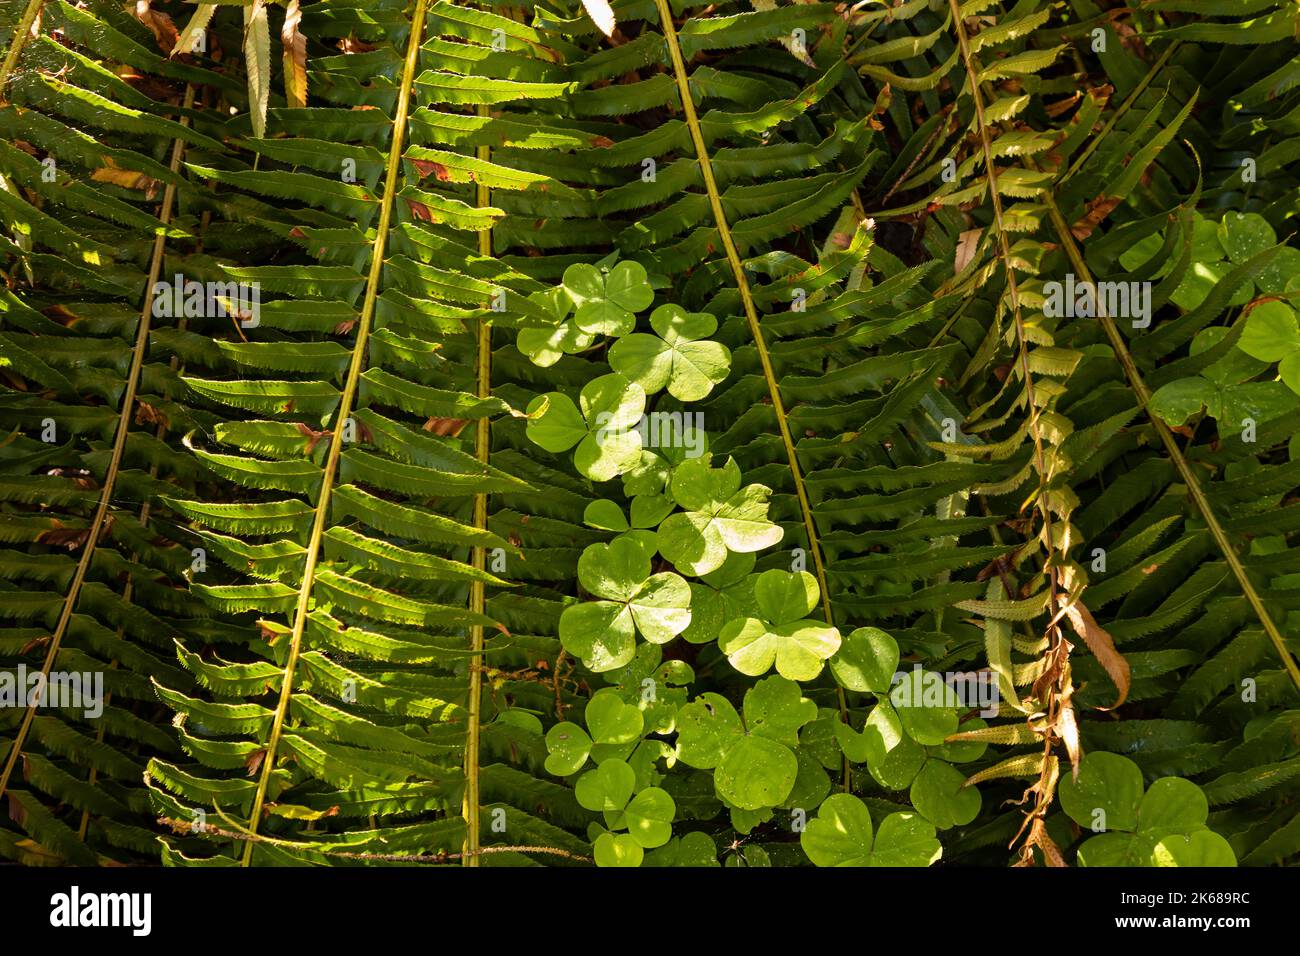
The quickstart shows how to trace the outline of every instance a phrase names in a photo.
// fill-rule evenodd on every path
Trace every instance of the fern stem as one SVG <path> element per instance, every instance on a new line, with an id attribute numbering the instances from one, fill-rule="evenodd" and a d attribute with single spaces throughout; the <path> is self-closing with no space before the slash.
<path id="1" fill-rule="evenodd" d="M 1064 175 L 1057 181 L 1056 186 L 1061 185 L 1078 171 L 1124 115 L 1134 104 L 1164 66 L 1180 44 L 1180 40 L 1173 40 L 1136 86 L 1115 111 L 1097 135 L 1090 140 Z"/>
<path id="2" fill-rule="evenodd" d="M 480 732 L 484 630 L 483 625 L 475 624 L 470 628 L 471 644 L 467 739 L 465 758 L 466 785 L 463 812 L 466 825 L 462 862 L 467 867 L 479 867 L 480 831 Z M 488 319 L 479 318 L 476 333 L 476 395 L 482 400 L 491 396 L 491 325 Z M 490 422 L 484 417 L 477 420 L 476 431 L 476 457 L 481 464 L 487 465 L 490 453 Z M 470 610 L 477 614 L 484 614 L 486 602 L 484 581 L 476 578 L 470 584 Z M 485 530 L 488 524 L 487 493 L 479 493 L 474 496 L 473 521 L 475 529 Z M 487 257 L 492 256 L 492 231 L 490 227 L 478 232 L 479 253 Z M 486 569 L 486 548 L 477 544 L 472 551 L 472 565 L 478 572 Z M 481 181 L 476 184 L 476 206 L 490 206 L 490 189 Z M 490 160 L 490 146 L 480 145 L 476 150 L 477 159 L 486 162 Z M 481 117 L 489 115 L 487 107 L 480 105 L 476 111 Z"/>
<path id="3" fill-rule="evenodd" d="M 0 68 L 0 102 L 4 102 L 4 92 L 7 87 L 8 80 L 15 67 L 33 24 L 42 8 L 45 0 L 30 0 L 16 27 L 10 44 Z"/>
<path id="4" fill-rule="evenodd" d="M 0 774 L 0 797 L 5 793 L 32 724 L 45 686 L 76 606 L 108 514 L 121 465 L 145 354 L 148 348 L 155 286 L 162 269 L 166 228 L 170 223 L 175 201 L 176 186 L 170 182 L 165 188 L 158 218 L 162 227 L 156 231 L 144 299 L 137 327 L 136 338 L 110 457 L 96 510 L 88 529 L 88 535 L 53 632 L 41 670 L 44 679 L 25 712 Z M 185 145 L 180 138 L 173 140 L 170 168 L 173 173 L 179 172 Z M 191 108 L 194 98 L 194 85 L 187 85 L 184 103 L 185 112 Z M 188 116 L 182 115 L 179 122 L 188 126 Z"/>
<path id="5" fill-rule="evenodd" d="M 1058 594 L 1058 569 L 1051 560 L 1055 540 L 1050 507 L 1043 498 L 1048 478 L 1039 414 L 1029 362 L 1028 342 L 996 177 L 996 170 L 977 66 L 962 19 L 958 0 L 948 1 L 975 111 L 997 237 L 1011 304 L 1019 351 L 1018 359 L 1025 386 L 1028 419 L 1027 424 L 1034 446 L 1034 463 L 1039 482 L 1037 508 L 1041 516 L 1047 553 L 1044 568 L 1048 589 L 1047 661 L 1056 658 L 1061 639 L 1059 622 L 1064 613 Z M 1021 850 L 1021 862 L 1032 860 L 1032 846 L 1043 844 L 1042 822 L 1054 798 L 1057 764 L 1052 758 L 1056 727 L 1061 715 L 1061 701 L 1056 692 L 1062 685 L 1058 676 L 1055 685 L 1044 688 L 1042 706 L 1045 713 L 1043 741 L 1044 755 L 1037 782 L 1031 790 L 1035 792 L 1034 807 L 1026 816 L 1012 843 L 1029 827 L 1031 834 Z M 1067 656 L 1063 669 L 1066 707 L 1070 680 Z M 1077 600 L 1077 595 L 1069 595 L 1067 601 Z"/>
<path id="6" fill-rule="evenodd" d="M 426 0 L 416 0 L 393 126 L 382 202 L 363 303 L 347 376 L 331 436 L 307 550 L 302 582 L 298 594 L 280 696 L 276 707 L 250 816 L 249 831 L 256 833 L 290 702 L 293 677 L 299 655 L 324 533 L 329 522 L 329 507 L 342 449 L 344 428 L 353 408 L 363 367 L 383 269 L 387 237 L 401 164 L 402 145 L 410 106 L 412 83 L 417 63 L 426 10 Z M 254 844 L 246 844 L 240 865 L 249 867 Z"/>
<path id="7" fill-rule="evenodd" d="M 984 160 L 1000 255 L 1003 263 L 1019 349 L 1018 360 L 1024 380 L 1029 419 L 1028 426 L 1035 448 L 1035 465 L 1039 475 L 1040 493 L 1046 480 L 1046 463 L 1038 410 L 1029 363 L 1028 346 L 1015 271 L 1012 265 L 1009 240 L 1004 225 L 1002 204 L 997 187 L 993 152 L 987 126 L 983 100 L 980 90 L 979 75 L 960 14 L 958 0 L 949 0 L 954 26 L 971 90 Z M 1040 505 L 1039 509 L 1045 523 L 1044 528 L 1049 548 L 1053 540 L 1050 508 Z M 1048 576 L 1052 591 L 1049 606 L 1055 617 L 1056 604 L 1055 574 L 1049 570 Z"/>
<path id="8" fill-rule="evenodd" d="M 1284 668 L 1296 687 L 1300 690 L 1300 669 L 1286 645 L 1283 635 L 1267 609 L 1211 505 L 1198 478 L 1167 425 L 1149 409 L 1151 393 L 1112 318 L 1106 314 L 1104 304 L 1099 307 L 1098 317 L 1142 409 L 1147 415 L 1175 465 L 1197 510 L 1201 515 L 1248 602 L 1275 648 Z M 1095 282 L 1054 197 L 1049 192 L 1046 202 L 1050 217 L 1073 267 L 1083 282 L 1091 286 Z"/>
<path id="9" fill-rule="evenodd" d="M 667 0 L 655 0 L 665 39 L 668 45 L 680 98 L 716 225 L 742 301 L 748 326 L 756 348 L 786 453 L 820 590 L 823 615 L 827 625 L 834 626 L 829 590 L 818 533 L 773 366 L 764 339 L 758 314 L 740 256 L 731 234 L 708 152 L 690 90 L 686 67 Z M 843 688 L 836 686 L 840 719 L 847 723 L 847 700 Z M 848 789 L 848 766 L 845 760 L 844 785 Z"/>

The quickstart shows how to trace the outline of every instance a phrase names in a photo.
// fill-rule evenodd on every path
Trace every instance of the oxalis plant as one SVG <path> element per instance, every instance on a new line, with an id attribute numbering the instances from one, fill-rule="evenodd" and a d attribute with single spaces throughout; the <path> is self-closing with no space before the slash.
<path id="1" fill-rule="evenodd" d="M 911 0 L 895 3 L 281 0 L 217 3 L 20 0 L 0 13 L 0 857 L 25 864 L 216 866 L 1270 866 L 1300 861 L 1300 610 L 1297 409 L 1300 397 L 1294 3 Z"/>

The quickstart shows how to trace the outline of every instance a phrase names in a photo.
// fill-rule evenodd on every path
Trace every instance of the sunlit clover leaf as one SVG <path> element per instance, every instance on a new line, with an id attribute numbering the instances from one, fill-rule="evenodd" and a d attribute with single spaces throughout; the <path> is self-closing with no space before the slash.
<path id="1" fill-rule="evenodd" d="M 740 469 L 731 458 L 722 468 L 712 469 L 705 457 L 686 460 L 675 468 L 669 484 L 671 495 L 683 511 L 671 515 L 658 527 L 660 552 L 680 570 L 695 576 L 706 574 L 722 566 L 729 552 L 755 552 L 778 543 L 783 537 L 783 529 L 767 519 L 769 488 L 756 484 L 740 487 Z"/>
<path id="2" fill-rule="evenodd" d="M 672 836 L 671 825 L 676 812 L 674 801 L 666 791 L 656 787 L 649 787 L 638 792 L 626 806 L 624 818 L 630 834 L 643 848 L 652 849 L 665 845 Z"/>
<path id="3" fill-rule="evenodd" d="M 719 647 L 738 671 L 749 676 L 762 676 L 775 666 L 780 676 L 797 681 L 810 681 L 820 673 L 825 662 L 840 648 L 840 636 L 837 629 L 805 617 L 816 605 L 819 595 L 817 580 L 806 571 L 789 572 L 773 568 L 759 575 L 754 585 L 755 602 L 761 616 L 729 621 L 718 636 Z"/>
<path id="4" fill-rule="evenodd" d="M 582 388 L 577 407 L 564 393 L 554 392 L 536 398 L 527 406 L 529 416 L 546 408 L 534 421 L 531 417 L 526 428 L 529 439 L 547 451 L 561 453 L 577 445 L 573 461 L 580 473 L 595 481 L 609 480 L 637 463 L 641 455 L 641 437 L 636 427 L 645 410 L 645 393 L 641 387 L 620 375 L 615 374 L 597 377 Z"/>
<path id="5" fill-rule="evenodd" d="M 578 778 L 575 788 L 575 796 L 580 806 L 595 812 L 615 812 L 623 810 L 632 796 L 635 786 L 635 772 L 625 760 L 608 759 Z"/>
<path id="6" fill-rule="evenodd" d="M 597 336 L 581 331 L 572 320 L 567 320 L 554 327 L 520 329 L 516 342 L 518 350 L 529 358 L 532 363 L 543 368 L 553 367 L 565 354 L 576 354 L 590 348 Z"/>
<path id="7" fill-rule="evenodd" d="M 555 725 L 547 732 L 545 742 L 549 753 L 544 765 L 547 772 L 562 777 L 575 773 L 585 764 L 593 746 L 593 740 L 582 727 L 572 722 L 565 721 Z"/>
<path id="8" fill-rule="evenodd" d="M 594 840 L 593 851 L 596 864 L 601 867 L 639 867 L 644 857 L 644 849 L 630 834 L 624 833 L 615 834 L 603 833 Z"/>
<path id="9" fill-rule="evenodd" d="M 940 674 L 916 667 L 905 673 L 891 692 L 890 700 L 908 736 L 923 745 L 940 745 L 957 730 L 959 701 L 956 694 Z"/>
<path id="10" fill-rule="evenodd" d="M 1237 348 L 1254 358 L 1268 363 L 1279 362 L 1278 372 L 1283 382 L 1294 392 L 1300 393 L 1300 328 L 1295 311 L 1283 302 L 1272 300 L 1257 305 L 1247 317 Z"/>
<path id="11" fill-rule="evenodd" d="M 592 741 L 597 744 L 626 744 L 640 740 L 644 725 L 643 715 L 639 708 L 624 701 L 617 692 L 608 687 L 594 694 L 585 709 L 584 716 Z"/>
<path id="12" fill-rule="evenodd" d="M 705 770 L 714 769 L 714 782 L 719 796 L 733 806 L 750 811 L 781 805 L 794 787 L 799 767 L 793 748 L 797 746 L 799 727 L 816 718 L 816 704 L 802 697 L 798 685 L 777 676 L 762 680 L 747 692 L 743 703 L 744 721 L 725 697 L 709 692 L 679 710 L 677 757 L 687 765 Z"/>
<path id="13" fill-rule="evenodd" d="M 657 335 L 635 333 L 624 336 L 611 346 L 608 357 L 611 367 L 644 387 L 649 395 L 666 388 L 673 397 L 685 402 L 700 400 L 707 396 L 715 385 L 727 377 L 730 367 L 730 350 L 723 344 L 706 340 L 717 330 L 717 320 L 708 313 L 688 313 L 676 304 L 659 306 L 651 315 L 650 323 Z"/>
<path id="14" fill-rule="evenodd" d="M 1198 214 L 1194 214 L 1191 258 L 1193 262 L 1218 262 L 1224 259 L 1225 254 L 1218 238 L 1217 223 Z M 1119 263 L 1127 271 L 1135 271 L 1162 251 L 1166 233 L 1162 230 L 1151 234 L 1127 247 L 1119 256 Z M 1178 256 L 1168 257 L 1159 264 L 1155 276 L 1163 276 L 1173 269 Z"/>
<path id="15" fill-rule="evenodd" d="M 529 357 L 533 364 L 543 367 L 551 367 L 565 354 L 573 354 L 588 348 L 595 340 L 595 336 L 582 331 L 567 317 L 572 308 L 572 301 L 561 287 L 530 294 L 526 300 L 528 307 L 520 319 L 521 327 L 516 342 L 519 351 Z"/>
<path id="16" fill-rule="evenodd" d="M 1208 262 L 1192 262 L 1172 296 L 1170 300 L 1186 311 L 1190 311 L 1201 306 L 1210 293 L 1231 271 L 1234 264 L 1220 261 Z M 1244 278 L 1230 294 L 1228 304 L 1235 306 L 1243 305 L 1251 300 L 1255 290 L 1253 281 Z"/>
<path id="17" fill-rule="evenodd" d="M 856 629 L 844 638 L 839 649 L 830 660 L 832 674 L 840 685 L 851 691 L 883 693 L 889 691 L 900 659 L 898 643 L 886 632 L 874 627 L 864 627 Z"/>
<path id="18" fill-rule="evenodd" d="M 884 818 L 876 834 L 867 806 L 852 794 L 837 793 L 826 799 L 800 836 L 800 844 L 811 861 L 818 867 L 865 867 L 870 866 L 927 867 L 940 858 L 941 848 L 933 826 L 918 815 L 910 813 L 894 813 Z"/>
<path id="19" fill-rule="evenodd" d="M 635 706 L 642 713 L 645 730 L 651 733 L 666 734 L 674 731 L 677 710 L 685 702 L 687 693 L 684 687 L 694 681 L 694 672 L 688 663 L 678 660 L 662 661 L 662 648 L 658 644 L 643 643 L 638 645 L 633 661 L 606 675 L 615 685 L 612 689 L 625 703 Z"/>
<path id="20" fill-rule="evenodd" d="M 722 566 L 704 575 L 700 582 L 690 581 L 692 596 L 692 623 L 681 636 L 689 642 L 699 644 L 710 643 L 716 640 L 725 623 L 731 620 L 756 616 L 758 612 L 754 599 L 754 583 L 758 576 L 751 574 L 757 560 L 753 552 L 729 552 Z"/>
<path id="21" fill-rule="evenodd" d="M 584 589 L 601 599 L 569 606 L 560 615 L 559 636 L 565 650 L 582 658 L 585 665 L 596 672 L 611 670 L 632 661 L 635 652 L 635 634 L 637 630 L 652 643 L 665 643 L 685 629 L 690 621 L 690 590 L 683 578 L 668 571 L 651 575 L 651 564 L 643 546 L 629 538 L 619 538 L 608 544 L 594 544 L 585 549 L 578 563 L 578 579 Z"/>
<path id="22" fill-rule="evenodd" d="M 1151 855 L 1151 865 L 1158 867 L 1234 867 L 1238 864 L 1230 843 L 1222 836 L 1208 829 L 1204 829 L 1186 835 L 1178 834 L 1168 836 L 1158 841 Z"/>
<path id="23" fill-rule="evenodd" d="M 565 270 L 562 281 L 564 289 L 576 305 L 575 323 L 585 333 L 625 336 L 635 327 L 635 313 L 648 307 L 653 300 L 654 293 L 645 270 L 639 263 L 628 261 L 617 262 L 607 273 L 589 264 L 573 264 Z"/>
<path id="24" fill-rule="evenodd" d="M 1219 224 L 1198 215 L 1194 222 L 1190 255 L 1191 261 L 1170 300 L 1188 312 L 1200 306 L 1216 284 L 1228 274 L 1233 264 L 1225 260 L 1225 251 L 1219 236 Z M 1134 271 L 1162 251 L 1165 236 L 1161 233 L 1154 233 L 1133 244 L 1120 255 L 1119 262 L 1127 270 Z M 1243 281 L 1231 294 L 1229 305 L 1244 305 L 1255 293 L 1252 281 Z M 1165 257 L 1152 275 L 1157 279 L 1171 272 L 1179 258 L 1178 254 Z M 1177 252 L 1181 252 L 1181 242 L 1174 246 Z"/>

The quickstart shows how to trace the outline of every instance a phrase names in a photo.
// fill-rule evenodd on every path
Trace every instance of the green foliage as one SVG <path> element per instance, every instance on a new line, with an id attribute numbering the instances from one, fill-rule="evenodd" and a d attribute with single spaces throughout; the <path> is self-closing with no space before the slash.
<path id="1" fill-rule="evenodd" d="M 0 83 L 0 670 L 101 675 L 103 711 L 9 699 L 0 711 L 1 856 L 26 864 L 359 865 L 411 862 L 506 866 L 1279 865 L 1300 859 L 1300 570 L 1296 410 L 1300 403 L 1295 3 L 1141 4 L 1118 22 L 1092 0 L 894 4 L 615 2 L 612 40 L 569 0 L 522 6 L 440 0 L 131 5 L 45 0 L 35 30 L 19 29 L 23 9 L 0 12 L 8 53 Z"/>

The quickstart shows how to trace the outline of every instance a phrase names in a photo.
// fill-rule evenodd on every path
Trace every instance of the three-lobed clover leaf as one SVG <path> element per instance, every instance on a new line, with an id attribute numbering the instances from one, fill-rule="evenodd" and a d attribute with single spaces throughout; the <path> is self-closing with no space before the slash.
<path id="1" fill-rule="evenodd" d="M 596 339 L 596 335 L 584 332 L 568 317 L 573 303 L 562 287 L 532 293 L 526 297 L 527 312 L 521 319 L 521 327 L 516 340 L 517 348 L 536 365 L 543 368 L 551 367 L 566 354 L 575 354 L 589 347 Z"/>
<path id="2" fill-rule="evenodd" d="M 719 798 L 743 810 L 758 810 L 780 805 L 794 788 L 800 765 L 795 753 L 800 728 L 817 717 L 816 704 L 803 697 L 797 684 L 776 675 L 759 682 L 746 693 L 742 707 L 744 718 L 719 694 L 709 692 L 681 708 L 677 716 L 677 759 L 700 770 L 714 770 L 714 785 Z"/>
<path id="3" fill-rule="evenodd" d="M 1261 357 L 1244 349 L 1235 349 L 1195 375 L 1174 380 L 1158 388 L 1150 399 L 1150 410 L 1172 426 L 1182 425 L 1204 408 L 1209 416 L 1219 422 L 1221 429 L 1237 429 L 1249 419 L 1258 424 L 1277 418 L 1293 410 L 1297 405 L 1296 392 L 1277 381 L 1250 381 L 1262 370 Z M 1199 331 L 1191 344 L 1190 351 L 1194 357 L 1217 345 L 1230 331 L 1218 326 Z M 1258 326 L 1250 344 L 1258 349 L 1261 332 Z M 1278 314 L 1269 308 L 1264 321 Z M 1288 365 L 1288 374 L 1300 371 L 1296 366 Z M 1266 302 L 1265 306 L 1282 304 Z"/>
<path id="4" fill-rule="evenodd" d="M 626 761 L 610 757 L 579 777 L 574 792 L 579 806 L 603 814 L 609 831 L 600 833 L 593 842 L 598 866 L 640 866 L 644 850 L 665 846 L 672 837 L 672 823 L 676 814 L 676 806 L 670 794 L 658 787 L 647 786 L 637 790 L 636 772 Z M 613 831 L 628 830 L 624 834 Z"/>
<path id="5" fill-rule="evenodd" d="M 625 702 L 613 688 L 603 688 L 590 699 L 584 711 L 586 729 L 567 720 L 557 724 L 546 734 L 546 743 L 549 754 L 544 766 L 548 772 L 558 776 L 568 776 L 584 766 L 589 755 L 599 763 L 610 755 L 625 759 L 640 740 L 644 729 L 644 719 L 640 708 Z"/>
<path id="6" fill-rule="evenodd" d="M 614 370 L 641 384 L 649 395 L 667 388 L 669 394 L 683 402 L 700 400 L 706 397 L 715 385 L 726 379 L 730 368 L 730 350 L 723 344 L 707 340 L 717 329 L 717 319 L 708 313 L 688 313 L 675 303 L 658 307 L 650 316 L 650 323 L 657 335 L 633 333 L 620 338 L 609 350 L 608 361 Z"/>
<path id="7" fill-rule="evenodd" d="M 1098 833 L 1079 846 L 1078 861 L 1081 866 L 1236 866 L 1235 854 L 1225 839 L 1207 828 L 1208 801 L 1198 786 L 1182 778 L 1164 777 L 1156 780 L 1144 791 L 1142 772 L 1136 763 L 1124 756 L 1095 751 L 1082 757 L 1077 779 L 1065 775 L 1059 786 L 1060 805 L 1069 817 L 1086 830 Z"/>
<path id="8" fill-rule="evenodd" d="M 643 389 L 623 376 L 612 374 L 599 377 L 587 383 L 581 390 L 577 407 L 564 393 L 554 392 L 536 397 L 529 405 L 527 411 L 530 416 L 545 408 L 536 419 L 530 418 L 526 427 L 527 438 L 547 451 L 561 453 L 577 445 L 573 461 L 580 473 L 595 481 L 609 480 L 637 464 L 641 456 L 641 436 L 637 426 L 645 411 L 646 397 Z"/>
<path id="9" fill-rule="evenodd" d="M 595 342 L 596 336 L 582 331 L 572 320 L 565 320 L 555 327 L 525 328 L 519 331 L 516 342 L 517 348 L 537 366 L 547 368 L 556 364 L 565 354 L 577 354 L 588 348 Z"/>
<path id="10" fill-rule="evenodd" d="M 578 578 L 583 588 L 599 599 L 569 606 L 561 613 L 558 635 L 565 650 L 581 659 L 588 668 L 598 673 L 626 665 L 635 656 L 637 631 L 652 643 L 666 643 L 686 628 L 690 621 L 690 588 L 681 577 L 671 572 L 651 573 L 651 562 L 643 546 L 631 538 L 623 537 L 606 544 L 594 544 L 585 549 L 578 562 Z"/>
<path id="11" fill-rule="evenodd" d="M 816 817 L 808 822 L 800 837 L 800 844 L 810 860 L 818 867 L 927 867 L 940 858 L 941 850 L 933 825 L 916 814 L 900 812 L 887 815 L 876 833 L 867 806 L 858 797 L 845 793 L 837 793 L 827 798 L 820 806 Z"/>
<path id="12" fill-rule="evenodd" d="M 680 570 L 696 576 L 704 575 L 722 566 L 729 552 L 755 552 L 778 543 L 783 537 L 783 529 L 767 519 L 769 488 L 755 483 L 742 488 L 740 468 L 730 457 L 722 468 L 712 468 L 706 457 L 685 459 L 673 471 L 669 486 L 670 495 L 683 510 L 667 517 L 658 529 L 660 552 Z"/>
<path id="13" fill-rule="evenodd" d="M 931 758 L 927 760 L 910 787 L 909 798 L 916 810 L 939 829 L 947 829 L 968 824 L 979 814 L 982 804 L 982 798 L 977 786 L 965 786 L 965 775 L 945 761 Z"/>
<path id="14" fill-rule="evenodd" d="M 1240 338 L 1237 344 L 1241 351 L 1258 360 L 1270 363 L 1278 362 L 1278 373 L 1281 379 L 1293 392 L 1300 393 L 1300 328 L 1295 311 L 1286 303 L 1276 300 L 1270 300 L 1257 305 L 1249 312 Z"/>
<path id="15" fill-rule="evenodd" d="M 851 691 L 884 693 L 889 691 L 900 660 L 900 652 L 897 642 L 887 633 L 875 627 L 865 627 L 856 629 L 843 638 L 839 649 L 829 661 L 833 676 L 840 685 Z"/>
<path id="16" fill-rule="evenodd" d="M 740 618 L 754 617 L 759 613 L 754 600 L 754 583 L 758 577 L 752 573 L 757 558 L 753 552 L 730 552 L 721 567 L 702 576 L 701 580 L 689 582 L 692 594 L 692 623 L 682 635 L 686 641 L 697 644 L 710 643 L 716 640 L 726 622 Z"/>
<path id="17" fill-rule="evenodd" d="M 647 308 L 653 300 L 654 293 L 644 267 L 633 261 L 620 261 L 606 272 L 590 264 L 575 264 L 568 267 L 563 274 L 563 287 L 576 306 L 574 323 L 583 333 L 625 336 L 635 327 L 635 313 Z"/>
<path id="18" fill-rule="evenodd" d="M 674 731 L 677 710 L 686 702 L 687 693 L 685 686 L 694 680 L 694 671 L 684 660 L 663 660 L 663 649 L 658 644 L 644 643 L 638 645 L 633 660 L 617 670 L 607 673 L 606 677 L 615 686 L 597 693 L 613 692 L 629 705 L 634 706 L 641 712 L 647 732 L 666 735 Z"/>
<path id="19" fill-rule="evenodd" d="M 719 647 L 738 671 L 749 676 L 761 676 L 774 667 L 780 675 L 791 680 L 808 681 L 817 677 L 827 660 L 839 649 L 841 641 L 838 629 L 806 617 L 818 603 L 819 589 L 816 579 L 806 571 L 790 572 L 774 569 L 761 573 L 754 584 L 754 597 L 759 616 L 730 621 L 722 628 L 718 638 Z"/>
<path id="20" fill-rule="evenodd" d="M 658 552 L 658 538 L 654 528 L 676 507 L 671 498 L 655 495 L 639 495 L 632 500 L 630 508 L 631 520 L 618 504 L 608 499 L 599 499 L 588 504 L 584 512 L 583 520 L 588 526 L 602 530 L 617 532 L 619 536 L 634 539 L 645 551 L 646 557 L 651 560 Z"/>

